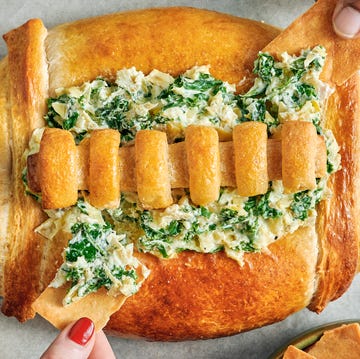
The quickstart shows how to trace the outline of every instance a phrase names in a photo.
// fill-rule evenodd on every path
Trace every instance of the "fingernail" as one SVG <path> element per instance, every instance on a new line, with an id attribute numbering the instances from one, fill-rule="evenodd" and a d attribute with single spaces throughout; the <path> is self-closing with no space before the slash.
<path id="1" fill-rule="evenodd" d="M 68 335 L 69 338 L 76 343 L 82 346 L 84 346 L 88 343 L 92 336 L 94 332 L 94 323 L 88 318 L 80 318 L 73 326 L 70 331 Z"/>
<path id="2" fill-rule="evenodd" d="M 336 16 L 334 19 L 334 28 L 337 33 L 341 36 L 347 38 L 352 38 L 357 35 L 360 29 L 360 11 L 355 8 L 351 6 L 347 6 L 342 9 Z"/>

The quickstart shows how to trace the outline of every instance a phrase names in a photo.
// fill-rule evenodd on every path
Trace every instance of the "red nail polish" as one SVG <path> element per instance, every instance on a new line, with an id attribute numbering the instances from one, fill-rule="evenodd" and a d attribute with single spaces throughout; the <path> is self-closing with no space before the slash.
<path id="1" fill-rule="evenodd" d="M 80 345 L 85 346 L 91 338 L 94 332 L 94 323 L 88 318 L 83 317 L 85 318 L 80 318 L 73 326 L 70 331 L 68 335 L 69 338 L 73 341 Z"/>

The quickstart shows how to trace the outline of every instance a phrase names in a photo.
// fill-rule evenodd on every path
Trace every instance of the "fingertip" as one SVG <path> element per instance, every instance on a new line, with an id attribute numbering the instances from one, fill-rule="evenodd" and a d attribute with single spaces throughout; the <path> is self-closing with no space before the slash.
<path id="1" fill-rule="evenodd" d="M 116 357 L 106 336 L 104 332 L 101 330 L 95 334 L 96 336 L 95 344 L 91 353 L 89 357 L 89 359 L 103 358 L 104 359 L 116 359 Z"/>
<path id="2" fill-rule="evenodd" d="M 74 342 L 82 346 L 85 346 L 93 336 L 95 328 L 94 324 L 91 319 L 87 318 L 84 317 L 75 322 L 75 324 L 73 325 L 68 333 L 68 338 Z"/>
<path id="3" fill-rule="evenodd" d="M 336 34 L 343 38 L 347 39 L 351 39 L 359 36 L 360 26 L 360 13 L 359 9 L 360 5 L 360 1 L 357 1 L 344 6 L 341 2 L 336 6 L 333 17 L 333 27 Z"/>
<path id="4" fill-rule="evenodd" d="M 41 359 L 49 359 L 53 358 L 62 359 L 83 359 L 88 358 L 95 344 L 94 324 L 89 318 L 80 318 L 80 319 L 64 328 L 51 344 L 44 354 L 41 357 Z"/>

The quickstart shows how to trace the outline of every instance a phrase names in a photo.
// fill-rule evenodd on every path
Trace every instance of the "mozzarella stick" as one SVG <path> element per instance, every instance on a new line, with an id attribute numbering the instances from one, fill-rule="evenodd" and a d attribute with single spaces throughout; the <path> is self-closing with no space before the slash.
<path id="1" fill-rule="evenodd" d="M 185 140 L 189 177 L 189 182 L 190 196 L 193 202 L 198 205 L 205 205 L 218 199 L 219 195 L 221 178 L 220 167 L 219 141 L 217 132 L 214 128 L 202 126 L 188 126 L 185 131 Z"/>
<path id="2" fill-rule="evenodd" d="M 281 135 L 282 137 L 282 179 L 285 193 L 293 193 L 307 189 L 314 189 L 316 186 L 316 180 L 315 173 L 317 145 L 317 136 L 315 127 L 311 122 L 297 121 L 288 121 L 283 124 Z"/>
<path id="3" fill-rule="evenodd" d="M 119 155 L 120 135 L 118 131 L 111 129 L 107 129 L 103 130 L 94 130 L 91 135 L 90 139 L 89 160 L 89 175 L 88 182 L 90 203 L 94 206 L 101 209 L 106 208 L 117 208 L 120 203 L 120 176 Z"/>
<path id="4" fill-rule="evenodd" d="M 39 180 L 42 196 L 42 205 L 44 209 L 64 208 L 76 204 L 78 197 L 78 183 L 76 154 L 77 156 L 76 146 L 73 137 L 70 132 L 54 128 L 46 128 L 41 139 L 39 154 L 38 158 L 39 162 L 38 168 L 40 168 L 39 176 Z"/>
<path id="5" fill-rule="evenodd" d="M 149 209 L 165 208 L 173 203 L 170 180 L 168 161 L 168 146 L 166 133 L 152 130 L 142 130 L 136 133 L 135 142 L 136 176 L 138 197 L 144 208 Z"/>
<path id="6" fill-rule="evenodd" d="M 235 172 L 237 191 L 240 196 L 252 196 L 266 193 L 268 189 L 269 178 L 267 168 L 267 127 L 265 123 L 253 122 L 245 122 L 236 126 L 233 131 L 233 140 L 235 164 Z"/>

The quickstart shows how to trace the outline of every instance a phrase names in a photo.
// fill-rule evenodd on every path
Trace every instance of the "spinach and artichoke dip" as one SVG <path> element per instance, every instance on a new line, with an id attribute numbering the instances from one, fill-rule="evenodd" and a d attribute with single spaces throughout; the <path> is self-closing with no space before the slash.
<path id="1" fill-rule="evenodd" d="M 223 138 L 230 137 L 233 127 L 244 121 L 260 121 L 267 125 L 269 137 L 277 137 L 284 121 L 310 121 L 315 125 L 318 133 L 324 136 L 327 148 L 328 175 L 318 180 L 316 189 L 285 195 L 281 180 L 271 181 L 267 194 L 251 197 L 240 197 L 234 188 L 222 188 L 218 200 L 206 206 L 194 206 L 187 190 L 173 190 L 174 204 L 163 210 L 145 210 L 141 208 L 136 193 L 122 193 L 119 209 L 101 211 L 91 206 L 86 200 L 86 194 L 80 198 L 76 206 L 59 210 L 46 211 L 50 218 L 36 230 L 50 240 L 61 230 L 72 234 L 72 238 L 64 252 L 64 262 L 51 286 L 59 286 L 70 281 L 71 287 L 63 303 L 70 303 L 101 287 L 107 288 L 111 294 L 120 292 L 125 295 L 131 295 L 139 289 L 140 284 L 139 275 L 145 279 L 149 272 L 133 255 L 133 250 L 150 253 L 163 258 L 171 258 L 180 252 L 189 250 L 205 253 L 222 251 L 241 264 L 245 252 L 265 251 L 268 245 L 285 234 L 293 232 L 301 226 L 315 223 L 317 203 L 327 196 L 326 183 L 328 176 L 339 168 L 340 162 L 337 144 L 331 132 L 323 128 L 324 108 L 331 89 L 319 79 L 326 57 L 325 48 L 318 46 L 312 49 L 305 50 L 298 56 L 283 55 L 281 61 L 277 61 L 267 53 L 260 53 L 254 65 L 255 80 L 252 88 L 246 94 L 236 94 L 236 86 L 211 77 L 208 66 L 194 67 L 176 78 L 156 70 L 147 75 L 133 68 L 120 70 L 114 83 L 100 77 L 77 87 L 57 89 L 57 97 L 48 99 L 48 112 L 45 118 L 48 126 L 61 128 L 71 131 L 78 143 L 95 129 L 108 128 L 117 129 L 121 134 L 122 146 L 132 144 L 137 131 L 141 129 L 155 129 L 167 132 L 169 143 L 184 140 L 184 129 L 192 123 L 215 127 Z M 30 153 L 38 151 L 42 130 L 37 130 L 31 140 Z"/>

